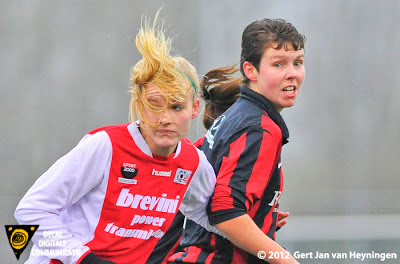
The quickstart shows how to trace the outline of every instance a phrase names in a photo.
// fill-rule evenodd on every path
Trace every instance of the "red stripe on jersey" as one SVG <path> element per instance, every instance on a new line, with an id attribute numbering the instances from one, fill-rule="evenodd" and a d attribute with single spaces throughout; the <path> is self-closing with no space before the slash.
<path id="1" fill-rule="evenodd" d="M 170 251 L 161 263 L 162 264 L 163 264 L 167 263 L 169 259 L 174 253 L 177 249 L 180 243 L 181 238 L 179 238 L 177 242 L 175 244 L 171 249 Z"/>
<path id="2" fill-rule="evenodd" d="M 169 263 L 171 263 L 175 261 L 177 259 L 181 259 L 183 255 L 186 251 L 186 247 L 183 252 L 177 252 L 172 255 L 169 259 L 169 261 L 168 259 Z"/>
<path id="3" fill-rule="evenodd" d="M 215 233 L 211 233 L 210 242 L 210 244 L 211 248 L 216 249 L 216 244 Z"/>
<path id="4" fill-rule="evenodd" d="M 259 201 L 264 193 L 265 189 L 268 184 L 270 180 L 279 157 L 279 153 L 277 153 L 279 147 L 277 143 L 270 133 L 266 132 L 263 132 L 263 136 L 259 152 L 257 159 L 254 164 L 253 169 L 248 182 L 246 186 L 246 206 L 249 216 L 253 218 L 258 209 L 260 205 Z M 266 176 L 267 176 L 265 172 L 270 172 L 267 179 Z"/>
<path id="5" fill-rule="evenodd" d="M 247 263 L 248 253 L 240 249 L 235 246 L 233 246 L 233 256 L 232 260 L 230 264 L 240 264 Z"/>
<path id="6" fill-rule="evenodd" d="M 233 198 L 231 195 L 231 189 L 229 185 L 233 173 L 239 159 L 246 146 L 246 140 L 247 132 L 239 138 L 230 145 L 230 149 L 228 157 L 224 157 L 216 180 L 216 185 L 212 199 L 211 206 L 211 211 L 214 212 L 219 210 L 230 209 L 235 208 L 233 204 Z"/>
<path id="7" fill-rule="evenodd" d="M 202 249 L 196 246 L 192 246 L 184 249 L 187 249 L 187 256 L 182 259 L 183 262 L 192 263 L 197 263 L 196 261 L 201 252 Z"/>
<path id="8" fill-rule="evenodd" d="M 211 233 L 210 240 L 210 245 L 213 250 L 213 252 L 209 254 L 205 262 L 203 263 L 207 264 L 210 264 L 213 259 L 214 255 L 215 257 L 216 247 L 216 243 L 215 234 L 213 233 Z"/>
<path id="9" fill-rule="evenodd" d="M 200 138 L 193 143 L 194 146 L 197 147 L 201 146 L 203 144 L 205 137 L 204 135 L 202 138 Z"/>
<path id="10" fill-rule="evenodd" d="M 215 252 L 213 252 L 209 254 L 205 262 L 203 263 L 207 264 L 211 264 L 214 256 L 215 256 Z"/>
<path id="11" fill-rule="evenodd" d="M 270 118 L 268 116 L 264 116 L 264 114 L 261 118 L 261 127 L 266 130 L 272 135 L 273 135 L 275 139 L 280 146 L 282 145 L 282 132 L 278 125 L 276 123 L 272 122 Z"/>

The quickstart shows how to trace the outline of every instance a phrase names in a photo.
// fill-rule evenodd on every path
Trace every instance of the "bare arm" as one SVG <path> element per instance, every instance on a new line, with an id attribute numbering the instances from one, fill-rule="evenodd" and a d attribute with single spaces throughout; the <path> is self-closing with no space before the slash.
<path id="1" fill-rule="evenodd" d="M 220 232 L 235 245 L 240 248 L 256 256 L 259 251 L 264 251 L 266 254 L 264 261 L 274 264 L 299 264 L 286 250 L 273 240 L 263 233 L 250 217 L 250 216 L 246 214 L 241 216 L 240 216 L 215 225 Z M 281 252 L 272 255 L 277 256 L 281 258 L 269 258 L 269 252 Z"/>

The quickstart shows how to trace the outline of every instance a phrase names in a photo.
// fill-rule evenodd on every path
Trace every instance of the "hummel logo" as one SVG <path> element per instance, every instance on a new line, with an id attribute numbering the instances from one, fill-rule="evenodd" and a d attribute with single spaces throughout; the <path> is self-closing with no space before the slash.
<path id="1" fill-rule="evenodd" d="M 170 177 L 172 173 L 172 170 L 168 171 L 158 171 L 153 168 L 152 175 L 159 176 L 163 176 Z"/>

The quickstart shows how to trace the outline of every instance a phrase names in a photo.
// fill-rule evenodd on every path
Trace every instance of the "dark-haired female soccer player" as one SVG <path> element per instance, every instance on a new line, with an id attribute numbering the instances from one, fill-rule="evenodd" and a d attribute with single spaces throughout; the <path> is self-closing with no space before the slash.
<path id="1" fill-rule="evenodd" d="M 222 115 L 215 120 L 207 132 L 201 147 L 212 165 L 217 176 L 215 189 L 208 206 L 209 220 L 224 236 L 209 232 L 189 219 L 186 223 L 181 243 L 184 251 L 174 254 L 170 259 L 170 263 L 246 263 L 251 264 L 268 262 L 273 263 L 298 263 L 289 252 L 275 242 L 279 203 L 283 188 L 283 178 L 281 158 L 281 147 L 288 142 L 289 132 L 280 113 L 283 109 L 294 105 L 300 92 L 305 75 L 304 62 L 304 36 L 300 34 L 292 24 L 280 19 L 262 19 L 247 26 L 243 33 L 240 67 L 244 79 L 239 99 Z"/>

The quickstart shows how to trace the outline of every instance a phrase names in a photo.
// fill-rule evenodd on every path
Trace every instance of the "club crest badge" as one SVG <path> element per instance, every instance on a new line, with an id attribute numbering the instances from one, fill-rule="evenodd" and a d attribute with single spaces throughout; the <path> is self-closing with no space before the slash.
<path id="1" fill-rule="evenodd" d="M 185 185 L 188 183 L 192 174 L 192 171 L 186 170 L 184 170 L 180 168 L 177 169 L 174 179 L 174 182 L 177 183 Z"/>

